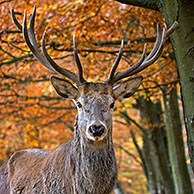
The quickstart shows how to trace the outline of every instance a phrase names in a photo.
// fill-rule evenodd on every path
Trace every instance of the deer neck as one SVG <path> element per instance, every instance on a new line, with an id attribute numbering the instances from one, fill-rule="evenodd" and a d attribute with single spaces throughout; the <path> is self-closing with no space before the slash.
<path id="1" fill-rule="evenodd" d="M 96 146 L 91 144 L 91 142 L 85 141 L 85 139 L 80 135 L 79 130 L 77 123 L 75 123 L 75 135 L 73 140 L 74 154 L 74 167 L 73 167 L 76 189 L 75 187 L 76 193 L 90 193 L 98 194 L 105 193 L 110 193 L 115 182 L 117 178 L 117 171 L 116 160 L 112 140 L 112 134 L 109 135 L 107 141 L 107 146 Z M 77 117 L 76 120 L 77 122 Z"/>

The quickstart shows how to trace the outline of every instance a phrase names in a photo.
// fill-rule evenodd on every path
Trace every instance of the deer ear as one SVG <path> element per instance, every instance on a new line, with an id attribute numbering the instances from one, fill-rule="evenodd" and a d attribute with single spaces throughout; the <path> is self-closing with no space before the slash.
<path id="1" fill-rule="evenodd" d="M 55 76 L 51 76 L 51 82 L 56 91 L 58 95 L 66 99 L 76 99 L 78 95 L 78 89 L 75 87 L 74 87 L 72 83 L 65 79 L 59 78 Z"/>
<path id="2" fill-rule="evenodd" d="M 113 94 L 115 99 L 120 99 L 118 100 L 122 99 L 127 98 L 133 95 L 140 85 L 142 81 L 143 78 L 141 76 L 139 77 L 131 78 L 122 82 L 117 86 L 113 89 Z"/>

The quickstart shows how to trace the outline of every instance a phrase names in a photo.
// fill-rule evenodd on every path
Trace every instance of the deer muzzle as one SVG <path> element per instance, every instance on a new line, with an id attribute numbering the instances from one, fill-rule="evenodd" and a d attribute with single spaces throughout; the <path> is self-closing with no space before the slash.
<path id="1" fill-rule="evenodd" d="M 98 125 L 91 125 L 89 128 L 89 130 L 90 134 L 94 136 L 95 137 L 101 137 L 105 132 L 105 127 L 102 125 L 96 126 Z"/>

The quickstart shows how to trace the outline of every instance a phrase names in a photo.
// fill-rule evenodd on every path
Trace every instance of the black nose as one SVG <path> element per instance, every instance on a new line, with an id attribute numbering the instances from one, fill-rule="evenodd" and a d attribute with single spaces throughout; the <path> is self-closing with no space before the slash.
<path id="1" fill-rule="evenodd" d="M 95 125 L 91 125 L 89 128 L 90 133 L 95 137 L 100 137 L 103 133 L 104 135 L 105 127 L 102 125 L 98 125 L 100 126 Z"/>

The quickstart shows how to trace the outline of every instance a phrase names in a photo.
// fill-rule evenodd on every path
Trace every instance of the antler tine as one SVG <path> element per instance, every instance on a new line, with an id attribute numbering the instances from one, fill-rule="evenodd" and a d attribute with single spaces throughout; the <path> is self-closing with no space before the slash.
<path id="1" fill-rule="evenodd" d="M 25 41 L 28 46 L 34 55 L 41 63 L 44 62 L 44 58 L 43 57 L 39 51 L 38 47 L 37 46 L 36 48 L 37 44 L 34 44 L 32 45 L 30 38 L 28 34 L 29 29 L 28 31 L 27 26 L 27 15 L 25 10 L 24 15 L 23 23 L 22 32 L 24 36 Z"/>
<path id="2" fill-rule="evenodd" d="M 31 15 L 30 13 L 29 26 L 29 27 L 32 31 L 34 34 L 34 27 L 36 12 L 36 5 L 34 5 L 33 11 Z"/>
<path id="3" fill-rule="evenodd" d="M 37 43 L 35 36 L 34 29 L 35 18 L 36 12 L 36 6 L 34 5 L 33 13 L 31 15 L 30 13 L 29 22 L 29 27 L 28 31 L 29 37 L 31 41 L 32 45 L 34 45 L 39 51 Z"/>
<path id="4" fill-rule="evenodd" d="M 79 82 L 76 74 L 68 70 L 61 67 L 54 62 L 48 53 L 46 48 L 45 45 L 45 36 L 46 32 L 45 30 L 43 35 L 42 42 L 42 50 L 44 55 L 48 61 L 51 66 L 58 72 L 68 78 L 74 82 L 75 82 L 78 86 L 80 82 Z"/>
<path id="5" fill-rule="evenodd" d="M 159 57 L 162 52 L 163 48 L 164 41 L 168 38 L 169 35 L 177 29 L 179 23 L 175 22 L 174 23 L 169 29 L 170 30 L 165 31 L 164 27 L 163 29 L 158 23 L 157 28 L 157 38 L 154 46 L 152 50 L 146 58 L 145 55 L 145 45 L 144 48 L 143 54 L 140 60 L 134 65 L 126 70 L 119 72 L 116 73 L 112 78 L 111 84 L 112 84 L 122 79 L 135 74 L 141 71 L 146 68 L 150 65 L 154 63 Z"/>
<path id="6" fill-rule="evenodd" d="M 18 30 L 22 32 L 22 27 L 18 21 L 17 20 L 15 16 L 15 14 L 13 8 L 9 11 L 11 12 L 12 19 L 14 23 L 18 29 Z"/>
<path id="7" fill-rule="evenodd" d="M 68 78 L 77 84 L 78 84 L 77 75 L 74 73 L 61 67 L 55 63 L 49 55 L 46 49 L 45 44 L 45 32 L 46 34 L 45 30 L 43 35 L 42 42 L 42 48 L 44 56 L 41 55 L 41 58 L 42 56 L 44 60 L 46 56 L 46 60 L 49 62 L 47 68 L 48 68 L 53 71 L 61 74 Z M 34 6 L 33 12 L 30 18 L 29 25 L 29 27 L 27 35 L 29 35 L 30 43 L 32 43 L 34 47 L 38 50 L 37 42 L 36 42 L 34 30 L 34 25 L 36 10 L 36 6 Z M 45 64 L 44 62 L 43 66 Z"/>
<path id="8" fill-rule="evenodd" d="M 165 39 L 166 39 L 177 29 L 179 25 L 177 21 L 175 21 L 172 25 L 165 33 Z"/>
<path id="9" fill-rule="evenodd" d="M 83 71 L 82 67 L 78 54 L 77 45 L 75 36 L 75 32 L 73 35 L 73 44 L 74 56 L 78 70 L 78 79 L 80 83 L 82 83 L 86 82 L 86 81 L 83 76 Z"/>
<path id="10" fill-rule="evenodd" d="M 60 73 L 54 69 L 48 62 L 45 57 L 41 54 L 37 45 L 37 44 L 34 33 L 33 34 L 34 30 L 34 26 L 31 24 L 35 22 L 33 21 L 34 17 L 33 15 L 31 16 L 30 25 L 31 28 L 27 29 L 27 15 L 25 10 L 23 24 L 22 30 L 24 37 L 26 43 L 37 60 L 47 68 L 52 71 L 56 73 Z M 32 13 L 35 14 L 35 11 Z"/>
<path id="11" fill-rule="evenodd" d="M 122 56 L 124 44 L 124 38 L 121 42 L 121 44 L 120 48 L 119 53 L 113 65 L 109 75 L 106 81 L 104 81 L 110 84 L 112 84 L 114 75 L 120 61 Z"/>
<path id="12" fill-rule="evenodd" d="M 141 57 L 136 64 L 135 64 L 129 68 L 121 72 L 117 72 L 114 76 L 112 80 L 112 83 L 114 83 L 121 79 L 128 77 L 130 73 L 137 69 L 143 62 L 146 56 L 146 48 L 147 44 L 144 45 L 143 53 Z"/>
<path id="13" fill-rule="evenodd" d="M 153 58 L 153 56 L 156 52 L 160 44 L 161 39 L 161 35 L 162 29 L 159 23 L 157 25 L 157 36 L 156 41 L 152 50 L 146 58 L 146 60 L 150 59 L 152 56 Z"/>
<path id="14" fill-rule="evenodd" d="M 48 54 L 48 53 L 45 47 L 45 33 L 44 33 L 42 42 L 42 46 L 43 52 L 45 56 L 42 55 L 39 50 L 35 36 L 34 29 L 34 25 L 36 9 L 36 6 L 34 6 L 34 9 L 32 15 L 30 15 L 29 28 L 27 28 L 27 15 L 25 10 L 24 14 L 23 25 L 24 26 L 20 25 L 15 16 L 14 11 L 12 8 L 11 11 L 12 18 L 15 24 L 19 30 L 23 33 L 24 37 L 26 43 L 37 60 L 43 65 L 50 70 L 54 72 L 62 75 L 68 78 L 74 82 L 78 85 L 80 84 L 80 81 L 78 80 L 78 76 L 74 73 L 68 70 L 63 68 L 56 64 Z"/>
<path id="15" fill-rule="evenodd" d="M 153 57 L 156 53 L 161 42 L 161 28 L 159 24 L 158 23 L 157 30 L 157 39 L 153 49 L 147 57 L 145 57 L 146 45 L 145 43 L 144 48 L 142 56 L 138 62 L 136 64 L 125 70 L 120 72 L 117 72 L 114 76 L 114 74 L 116 70 L 116 67 L 115 69 L 113 64 L 113 67 L 111 71 L 112 75 L 111 73 L 110 75 L 106 81 L 110 84 L 112 84 L 119 80 L 120 80 L 127 77 L 132 74 L 136 71 L 141 68 L 143 63 L 147 60 Z M 113 69 L 115 70 L 113 71 L 112 71 Z"/>
<path id="16" fill-rule="evenodd" d="M 42 56 L 39 50 L 35 39 L 35 35 L 33 35 L 33 28 L 32 21 L 34 24 L 33 20 L 35 12 L 35 7 L 34 9 L 32 17 L 31 15 L 30 26 L 32 28 L 27 29 L 27 19 L 26 10 L 24 13 L 23 28 L 19 23 L 16 18 L 13 9 L 12 12 L 12 18 L 14 22 L 20 31 L 20 26 L 21 28 L 21 32 L 23 32 L 24 38 L 26 42 L 26 43 L 30 49 L 37 60 L 46 67 L 50 70 L 55 72 L 56 73 L 57 73 L 48 63 L 44 57 L 45 56 Z M 32 35 L 30 36 L 28 35 L 28 34 Z M 33 46 L 32 44 L 31 42 L 33 42 Z M 31 41 L 30 38 L 30 37 L 31 37 Z"/>
<path id="17" fill-rule="evenodd" d="M 146 68 L 150 65 L 154 63 L 159 57 L 161 54 L 163 49 L 163 45 L 166 39 L 177 29 L 179 24 L 177 23 L 179 22 L 175 21 L 170 28 L 166 31 L 165 30 L 163 27 L 162 29 L 158 23 L 157 30 L 157 35 L 158 33 L 157 39 L 155 45 L 153 49 L 148 56 L 149 57 L 146 57 L 144 62 L 143 63 L 140 67 L 129 74 L 129 76 L 133 75 L 141 71 Z"/>
<path id="18" fill-rule="evenodd" d="M 161 32 L 160 30 L 159 36 L 161 37 L 159 41 L 160 41 L 158 46 L 157 50 L 154 51 L 151 56 L 147 58 L 147 56 L 145 59 L 141 65 L 142 66 L 140 66 L 129 74 L 128 75 L 130 76 L 135 74 L 141 71 L 149 66 L 155 62 L 159 57 L 162 52 L 163 48 L 164 39 L 165 35 L 165 29 L 163 28 Z"/>
<path id="19" fill-rule="evenodd" d="M 157 30 L 158 28 L 157 45 L 156 47 L 156 43 L 153 49 L 150 53 L 148 56 L 149 57 L 146 57 L 144 62 L 143 62 L 142 66 L 140 66 L 137 70 L 133 71 L 131 75 L 135 74 L 141 71 L 146 68 L 150 65 L 154 63 L 159 57 L 162 52 L 163 48 L 163 45 L 165 41 L 170 35 L 171 34 L 178 28 L 178 23 L 176 20 L 171 27 L 166 31 L 165 30 L 163 27 L 162 29 L 158 23 Z M 158 37 L 162 37 L 160 38 L 158 38 Z M 154 49 L 154 52 L 151 52 L 153 51 Z"/>

